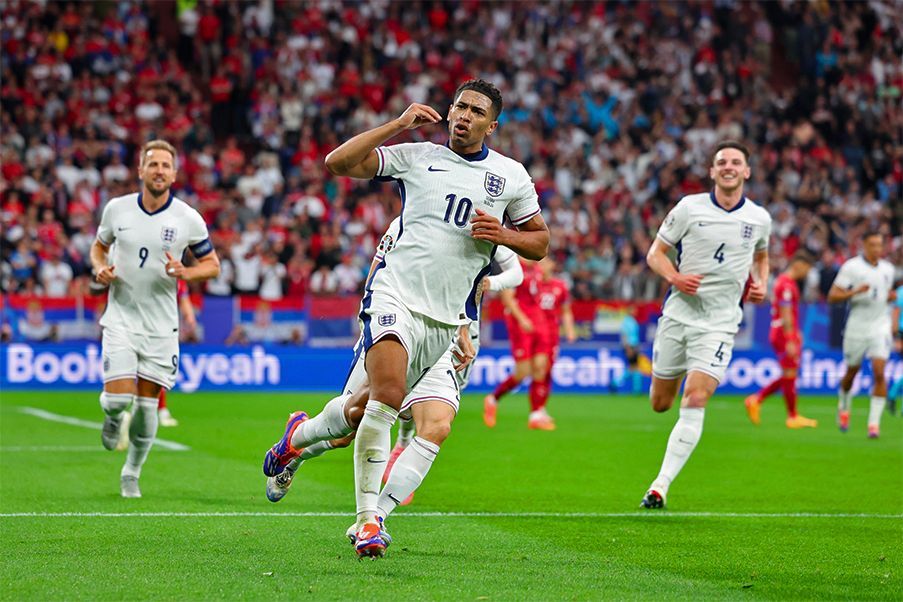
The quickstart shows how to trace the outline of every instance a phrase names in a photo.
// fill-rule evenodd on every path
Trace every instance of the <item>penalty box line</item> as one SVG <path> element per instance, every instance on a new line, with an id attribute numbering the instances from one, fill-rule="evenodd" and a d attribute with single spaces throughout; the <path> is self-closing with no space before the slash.
<path id="1" fill-rule="evenodd" d="M 558 512 L 404 512 L 393 515 L 393 519 L 398 517 L 419 518 L 581 518 L 637 518 L 654 520 L 673 518 L 728 518 L 751 519 L 795 519 L 802 518 L 825 519 L 903 519 L 903 514 L 845 513 L 816 513 L 802 512 L 796 513 L 688 512 L 649 511 L 643 512 L 588 513 L 574 512 L 570 513 Z M 347 512 L 120 512 L 23 512 L 21 513 L 0 513 L 0 518 L 270 518 L 344 518 L 353 517 L 353 513 Z"/>

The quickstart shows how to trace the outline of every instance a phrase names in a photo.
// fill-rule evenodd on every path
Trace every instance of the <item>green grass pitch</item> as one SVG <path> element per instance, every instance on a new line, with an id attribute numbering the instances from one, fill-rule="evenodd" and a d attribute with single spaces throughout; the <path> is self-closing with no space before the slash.
<path id="1" fill-rule="evenodd" d="M 0 398 L 0 600 L 122 600 L 301 599 L 317 600 L 856 599 L 903 599 L 903 418 L 885 415 L 881 440 L 866 440 L 867 398 L 856 398 L 851 432 L 840 435 L 833 423 L 834 400 L 803 396 L 800 408 L 821 422 L 818 430 L 790 431 L 784 427 L 782 401 L 774 397 L 764 406 L 762 427 L 749 425 L 739 397 L 718 395 L 710 405 L 700 446 L 671 489 L 667 511 L 654 513 L 637 509 L 640 498 L 657 471 L 676 411 L 657 416 L 642 398 L 553 395 L 550 408 L 560 428 L 552 433 L 526 430 L 526 398 L 519 394 L 502 401 L 496 430 L 482 426 L 480 395 L 466 395 L 453 431 L 413 504 L 396 512 L 386 524 L 395 541 L 384 560 L 358 562 L 344 535 L 354 510 L 351 450 L 338 450 L 303 466 L 288 497 L 276 505 L 265 500 L 262 453 L 278 436 L 291 409 L 319 410 L 327 396 L 311 394 L 173 394 L 170 404 L 181 426 L 160 430 L 159 437 L 189 446 L 189 452 L 154 448 L 141 478 L 142 500 L 124 500 L 118 496 L 118 474 L 125 455 L 102 450 L 96 429 L 49 421 L 22 412 L 24 406 L 97 423 L 102 419 L 96 393 L 3 392 Z"/>

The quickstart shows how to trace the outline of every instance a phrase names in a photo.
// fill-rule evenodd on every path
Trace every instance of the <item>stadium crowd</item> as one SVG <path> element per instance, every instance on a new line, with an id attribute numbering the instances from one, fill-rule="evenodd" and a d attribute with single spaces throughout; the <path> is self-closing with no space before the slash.
<path id="1" fill-rule="evenodd" d="M 858 251 L 858 236 L 868 228 L 879 228 L 892 238 L 890 261 L 903 270 L 903 139 L 903 18 L 892 2 L 563 2 L 246 2 L 204 1 L 95 3 L 6 1 L 2 4 L 1 139 L 2 291 L 62 296 L 85 290 L 89 275 L 88 251 L 105 201 L 136 189 L 136 149 L 149 138 L 162 137 L 181 149 L 177 194 L 204 214 L 223 264 L 221 277 L 205 285 L 206 294 L 250 293 L 269 299 L 359 292 L 377 240 L 401 204 L 393 184 L 331 178 L 322 165 L 326 153 L 352 134 L 398 116 L 410 102 L 426 102 L 442 111 L 459 82 L 476 75 L 498 84 L 506 102 L 492 146 L 522 162 L 533 176 L 552 233 L 553 251 L 578 298 L 655 299 L 662 290 L 642 259 L 664 214 L 682 195 L 708 189 L 708 153 L 718 139 L 733 138 L 748 142 L 753 151 L 750 196 L 766 206 L 774 218 L 772 261 L 776 273 L 797 248 L 805 245 L 821 258 L 805 294 L 811 300 L 823 298 L 841 262 Z M 440 125 L 411 132 L 411 139 L 445 141 Z"/>

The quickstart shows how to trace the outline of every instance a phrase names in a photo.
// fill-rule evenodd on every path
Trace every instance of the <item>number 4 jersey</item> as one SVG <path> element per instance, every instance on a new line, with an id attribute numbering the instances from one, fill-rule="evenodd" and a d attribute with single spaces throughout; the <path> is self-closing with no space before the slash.
<path id="1" fill-rule="evenodd" d="M 514 225 L 524 224 L 540 212 L 536 191 L 529 175 L 521 164 L 483 146 L 482 151 L 468 155 L 459 155 L 446 146 L 423 142 L 377 147 L 379 162 L 377 178 L 398 180 L 402 203 L 398 237 L 393 251 L 386 254 L 368 284 L 368 289 L 389 294 L 405 304 L 410 310 L 446 324 L 463 324 L 477 319 L 474 289 L 487 273 L 496 245 L 472 238 L 470 220 L 480 210 L 503 221 L 506 216 Z"/>
<path id="2" fill-rule="evenodd" d="M 725 210 L 718 203 L 713 192 L 684 196 L 667 216 L 656 236 L 677 250 L 676 263 L 681 274 L 701 274 L 703 278 L 696 295 L 685 295 L 672 286 L 663 308 L 663 315 L 684 324 L 719 332 L 736 333 L 742 320 L 742 310 L 740 304 L 755 252 L 767 250 L 771 227 L 771 218 L 767 211 L 745 197 L 731 210 Z"/>
<path id="3" fill-rule="evenodd" d="M 178 332 L 177 280 L 165 273 L 166 253 L 179 260 L 187 246 L 197 258 L 203 257 L 213 251 L 204 220 L 197 211 L 171 194 L 166 204 L 151 214 L 144 207 L 140 193 L 136 193 L 111 199 L 104 209 L 96 238 L 106 246 L 112 245 L 110 263 L 114 266 L 116 279 L 111 285 L 106 309 L 100 323 L 103 327 L 124 330 L 146 336 L 172 336 Z"/>

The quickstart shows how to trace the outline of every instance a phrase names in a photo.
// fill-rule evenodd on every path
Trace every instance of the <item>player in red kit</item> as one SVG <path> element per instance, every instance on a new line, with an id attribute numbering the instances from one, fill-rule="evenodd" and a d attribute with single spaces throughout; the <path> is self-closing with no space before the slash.
<path id="1" fill-rule="evenodd" d="M 797 414 L 797 397 L 796 380 L 800 362 L 802 338 L 799 326 L 799 307 L 800 293 L 797 282 L 805 279 L 814 262 L 812 255 L 806 251 L 801 250 L 794 254 L 787 269 L 775 279 L 771 315 L 772 319 L 769 341 L 775 351 L 783 371 L 782 375 L 758 392 L 746 398 L 745 404 L 750 420 L 757 426 L 760 422 L 760 406 L 768 396 L 780 389 L 783 393 L 787 410 L 786 427 L 794 429 L 817 427 L 817 421 Z"/>
<path id="2" fill-rule="evenodd" d="M 505 320 L 515 362 L 515 370 L 506 380 L 499 384 L 493 392 L 484 399 L 484 422 L 489 428 L 495 427 L 498 401 L 506 394 L 518 386 L 527 376 L 531 376 L 533 382 L 543 382 L 546 378 L 549 365 L 547 334 L 549 329 L 546 323 L 546 315 L 539 307 L 539 297 L 543 276 L 541 269 L 537 263 L 522 261 L 524 276 L 523 282 L 514 289 L 505 290 L 500 293 L 502 301 L 505 306 Z M 529 428 L 547 428 L 552 419 L 545 421 L 528 421 Z"/>
<path id="3" fill-rule="evenodd" d="M 567 284 L 562 280 L 554 277 L 556 265 L 555 261 L 548 256 L 539 262 L 543 278 L 539 285 L 539 307 L 545 316 L 546 332 L 539 338 L 549 362 L 545 378 L 541 381 L 533 381 L 530 388 L 531 415 L 528 423 L 530 427 L 546 430 L 555 430 L 554 420 L 547 414 L 546 405 L 551 390 L 552 378 L 552 368 L 559 352 L 560 330 L 563 323 L 566 339 L 570 344 L 576 340 L 574 321 Z"/>

